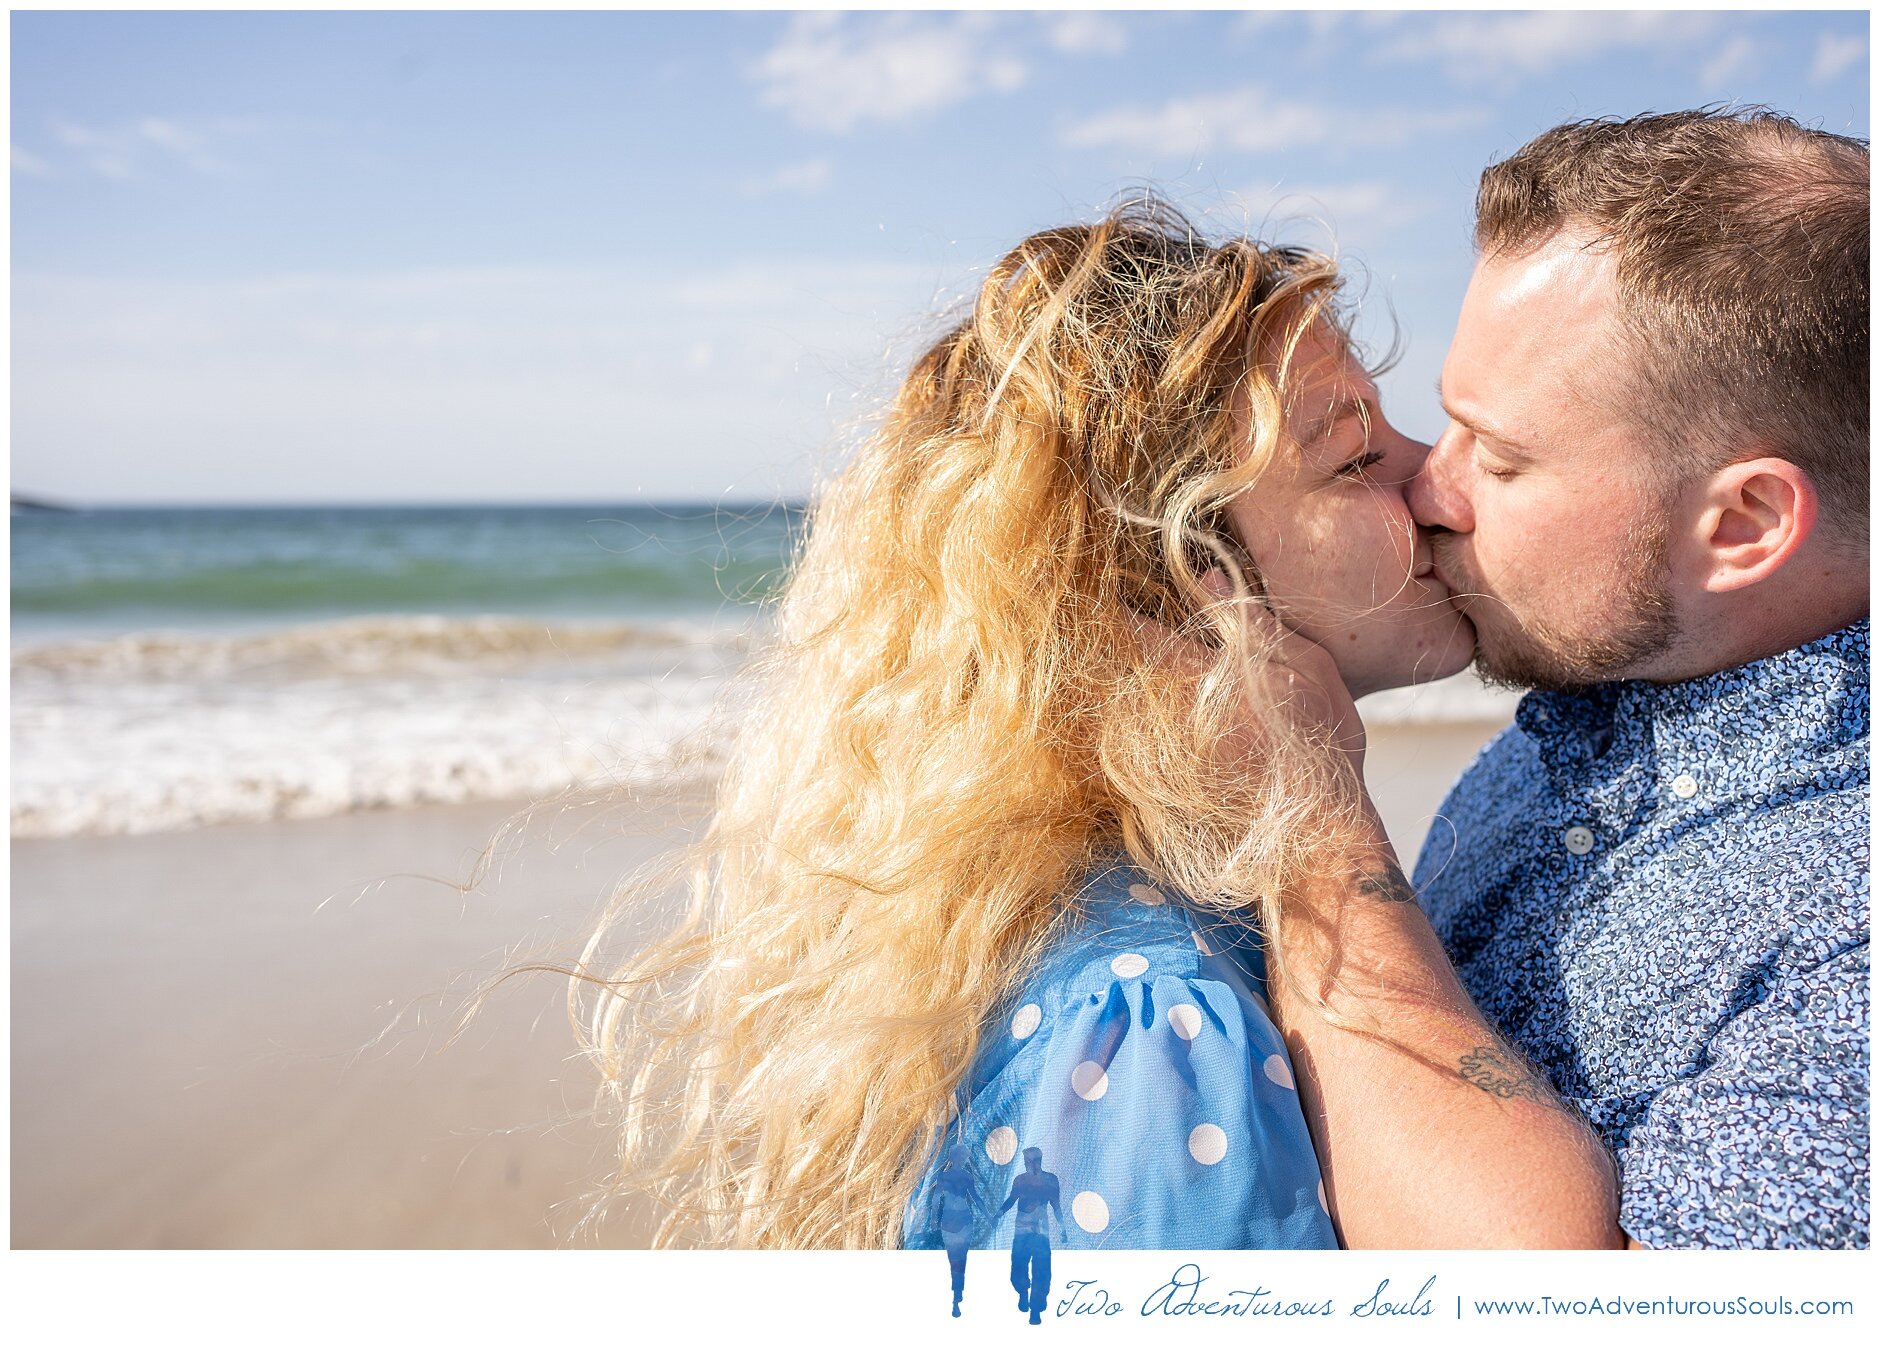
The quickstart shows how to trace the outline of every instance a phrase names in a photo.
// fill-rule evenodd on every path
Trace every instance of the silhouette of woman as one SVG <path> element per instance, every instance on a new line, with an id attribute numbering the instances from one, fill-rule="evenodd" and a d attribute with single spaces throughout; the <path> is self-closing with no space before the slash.
<path id="1" fill-rule="evenodd" d="M 967 1251 L 984 1210 L 966 1150 L 957 1145 L 948 1150 L 942 1170 L 936 1182 L 930 1206 L 930 1227 L 937 1227 L 948 1256 L 953 1290 L 952 1316 L 960 1316 Z"/>

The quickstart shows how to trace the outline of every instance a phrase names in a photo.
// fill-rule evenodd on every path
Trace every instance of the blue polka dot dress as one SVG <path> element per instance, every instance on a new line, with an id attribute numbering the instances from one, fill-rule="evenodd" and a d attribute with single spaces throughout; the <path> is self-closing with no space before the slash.
<path id="1" fill-rule="evenodd" d="M 1039 1147 L 1045 1171 L 1058 1175 L 1069 1245 L 1074 1248 L 1159 1249 L 1335 1248 L 1337 1244 L 1286 1048 L 1268 1013 L 1262 959 L 1247 926 L 1222 922 L 1126 864 L 1099 871 L 1081 887 L 1075 910 L 1029 981 L 994 1014 L 960 1098 L 961 1115 L 947 1141 L 964 1143 L 985 1202 L 997 1206 L 1023 1168 L 1022 1148 Z M 909 1247 L 939 1247 L 927 1213 L 939 1167 L 937 1158 L 907 1209 L 904 1239 Z M 1010 1247 L 1015 1224 L 1011 1213 L 978 1225 L 973 1246 Z"/>

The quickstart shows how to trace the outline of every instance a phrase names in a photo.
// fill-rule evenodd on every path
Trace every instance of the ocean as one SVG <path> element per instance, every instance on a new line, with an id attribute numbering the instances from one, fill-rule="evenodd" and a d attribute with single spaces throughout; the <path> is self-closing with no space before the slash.
<path id="1" fill-rule="evenodd" d="M 676 776 L 675 745 L 704 721 L 719 688 L 766 626 L 764 599 L 779 583 L 803 515 L 796 506 L 582 505 L 142 509 L 15 512 L 11 518 L 12 835 L 38 836 L 145 831 L 413 804 L 535 797 L 596 779 L 642 784 Z"/>
<path id="2" fill-rule="evenodd" d="M 12 833 L 15 837 L 138 832 L 416 804 L 546 796 L 576 783 L 644 787 L 696 775 L 728 732 L 703 730 L 719 690 L 768 629 L 766 602 L 779 587 L 804 520 L 800 505 L 647 505 L 96 509 L 76 512 L 15 511 L 11 522 Z M 1368 720 L 1434 722 L 1504 716 L 1513 703 L 1463 678 L 1365 701 Z"/>

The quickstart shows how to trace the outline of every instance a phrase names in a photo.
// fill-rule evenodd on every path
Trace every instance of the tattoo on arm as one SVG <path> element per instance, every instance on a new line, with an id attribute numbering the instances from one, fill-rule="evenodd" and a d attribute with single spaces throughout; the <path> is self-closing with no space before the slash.
<path id="1" fill-rule="evenodd" d="M 1522 1100 L 1557 1108 L 1558 1102 L 1551 1089 L 1538 1072 L 1517 1055 L 1500 1045 L 1482 1045 L 1463 1055 L 1460 1060 L 1459 1075 L 1471 1084 L 1500 1099 Z"/>
<path id="2" fill-rule="evenodd" d="M 1382 900 L 1401 903 L 1415 903 L 1416 897 L 1415 890 L 1397 864 L 1390 862 L 1377 868 L 1361 870 L 1353 876 L 1353 885 L 1360 894 Z"/>
<path id="3" fill-rule="evenodd" d="M 1488 1043 L 1474 1048 L 1460 1056 L 1457 1072 L 1463 1080 L 1498 1099 L 1526 1101 L 1557 1110 L 1565 1107 L 1541 1071 L 1504 1043 Z M 1389 860 L 1354 872 L 1349 883 L 1357 894 L 1375 901 L 1416 905 L 1415 889 L 1395 860 Z"/>

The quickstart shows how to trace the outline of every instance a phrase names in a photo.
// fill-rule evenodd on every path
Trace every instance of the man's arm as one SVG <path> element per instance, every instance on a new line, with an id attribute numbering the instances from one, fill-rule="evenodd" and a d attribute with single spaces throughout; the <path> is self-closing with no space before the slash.
<path id="1" fill-rule="evenodd" d="M 995 1220 L 1003 1215 L 1015 1203 L 1019 1193 L 1019 1185 L 1015 1178 L 1010 1192 L 994 1216 Z"/>
<path id="2" fill-rule="evenodd" d="M 1298 1089 L 1317 1149 L 1328 1204 L 1346 1247 L 1623 1247 L 1629 1242 L 1618 1225 L 1617 1172 L 1603 1144 L 1481 1015 L 1454 972 L 1398 863 L 1376 810 L 1365 796 L 1332 831 L 1318 841 L 1312 864 L 1281 907 L 1278 941 L 1269 941 L 1269 998 L 1294 1060 Z M 1272 663 L 1284 677 L 1281 702 L 1264 701 L 1256 718 L 1302 724 L 1342 758 L 1361 787 L 1366 734 L 1352 698 L 1325 650 L 1282 628 L 1264 609 L 1249 604 L 1243 616 L 1273 641 Z M 1194 647 L 1146 619 L 1136 629 L 1152 653 L 1198 671 Z M 1233 598 L 1227 577 L 1216 568 L 1202 582 L 1219 599 Z"/>
<path id="3" fill-rule="evenodd" d="M 1782 862 L 1776 859 L 1764 899 L 1775 921 L 1802 921 L 1808 906 L 1846 923 L 1839 930 L 1798 932 L 1793 953 L 1773 959 L 1765 955 L 1753 983 L 1737 991 L 1760 995 L 1710 1031 L 1698 1068 L 1660 1087 L 1628 1132 L 1624 1222 L 1652 1246 L 1728 1248 L 1864 1248 L 1868 1247 L 1870 980 L 1868 928 L 1842 905 L 1818 900 L 1819 882 L 1799 873 L 1788 880 L 1797 901 L 1784 901 Z"/>
<path id="4" fill-rule="evenodd" d="M 1389 845 L 1381 823 L 1367 801 L 1362 816 L 1342 837 L 1330 839 L 1283 912 L 1271 1001 L 1291 1050 L 1335 1220 L 1348 1247 L 1622 1247 L 1628 1242 L 1618 1226 L 1616 1172 L 1604 1146 L 1533 1068 L 1481 1016 L 1449 964 Z"/>

